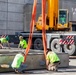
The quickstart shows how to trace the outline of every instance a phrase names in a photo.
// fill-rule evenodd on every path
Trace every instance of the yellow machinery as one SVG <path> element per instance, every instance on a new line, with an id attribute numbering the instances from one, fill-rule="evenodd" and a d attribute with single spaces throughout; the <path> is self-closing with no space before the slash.
<path id="1" fill-rule="evenodd" d="M 69 21 L 67 20 L 69 20 L 68 17 L 68 10 L 66 9 L 59 9 L 59 0 L 46 0 L 47 2 L 47 8 L 46 12 L 47 10 L 46 17 L 46 22 L 45 29 L 48 30 L 59 30 L 57 31 L 62 30 L 70 29 Z M 36 29 L 38 30 L 42 30 L 42 14 L 38 19 L 38 21 L 36 23 Z"/>

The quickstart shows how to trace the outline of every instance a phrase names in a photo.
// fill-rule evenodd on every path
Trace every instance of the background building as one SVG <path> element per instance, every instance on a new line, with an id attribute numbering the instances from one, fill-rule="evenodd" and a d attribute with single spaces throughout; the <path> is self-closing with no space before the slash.
<path id="1" fill-rule="evenodd" d="M 0 35 L 3 34 L 15 34 L 15 32 L 28 31 L 29 31 L 30 25 L 31 16 L 32 8 L 33 0 L 0 0 Z M 69 16 L 70 14 L 69 19 L 70 21 L 74 21 L 75 23 L 76 19 L 76 0 L 60 0 L 60 8 L 68 8 L 69 10 Z M 37 11 L 37 18 L 40 14 L 41 12 L 41 0 L 38 0 Z M 75 24 L 74 25 L 75 27 Z"/>

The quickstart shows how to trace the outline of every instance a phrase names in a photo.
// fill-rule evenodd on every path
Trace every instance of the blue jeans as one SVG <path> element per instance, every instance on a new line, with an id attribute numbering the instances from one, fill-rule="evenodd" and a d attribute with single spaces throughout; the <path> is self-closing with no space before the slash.
<path id="1" fill-rule="evenodd" d="M 19 68 L 13 68 L 15 69 L 19 72 L 21 72 L 25 70 L 27 66 L 26 64 L 21 64 Z"/>

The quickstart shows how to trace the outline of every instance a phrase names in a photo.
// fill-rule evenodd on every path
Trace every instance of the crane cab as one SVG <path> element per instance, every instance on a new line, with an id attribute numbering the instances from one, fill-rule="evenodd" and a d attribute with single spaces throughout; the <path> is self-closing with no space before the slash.
<path id="1" fill-rule="evenodd" d="M 57 29 L 67 29 L 69 26 L 68 25 L 69 20 L 68 16 L 69 18 L 68 14 L 68 10 L 66 9 L 59 9 L 58 18 L 58 22 Z"/>

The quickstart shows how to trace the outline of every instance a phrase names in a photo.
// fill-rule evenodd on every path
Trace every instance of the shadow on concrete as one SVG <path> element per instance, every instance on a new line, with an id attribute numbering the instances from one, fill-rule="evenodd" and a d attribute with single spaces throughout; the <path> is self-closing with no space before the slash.
<path id="1" fill-rule="evenodd" d="M 66 72 L 72 73 L 70 72 L 75 72 L 76 74 L 76 66 L 70 66 L 67 68 L 59 68 L 57 72 L 49 71 L 45 69 L 41 70 L 32 70 L 24 71 L 26 72 L 22 74 L 49 74 L 52 73 L 50 74 L 55 73 L 65 73 L 63 72 L 67 73 Z M 13 72 L 0 73 L 0 75 L 3 74 L 15 74 L 14 70 Z"/>
<path id="2" fill-rule="evenodd" d="M 67 68 L 59 68 L 58 72 L 76 72 L 76 66 L 70 66 Z"/>

